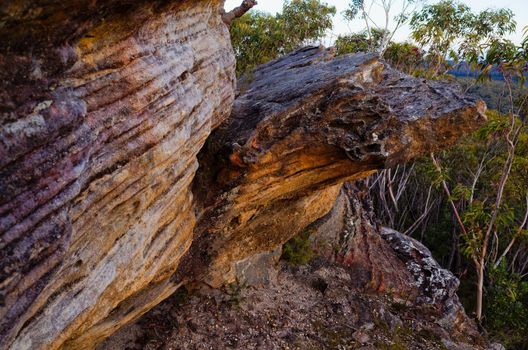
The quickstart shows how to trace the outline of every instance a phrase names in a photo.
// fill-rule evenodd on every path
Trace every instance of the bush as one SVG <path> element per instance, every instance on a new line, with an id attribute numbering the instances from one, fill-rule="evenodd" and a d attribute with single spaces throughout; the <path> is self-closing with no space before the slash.
<path id="1" fill-rule="evenodd" d="M 507 264 L 503 261 L 497 269 L 492 269 L 489 274 L 489 285 L 486 297 L 487 302 L 487 306 L 485 314 L 484 325 L 490 334 L 491 338 L 502 343 L 509 349 L 528 349 L 528 282 L 522 280 L 519 275 L 509 273 L 506 268 Z"/>
<path id="2" fill-rule="evenodd" d="M 231 40 L 237 61 L 237 74 L 241 75 L 250 71 L 257 66 L 286 54 L 301 46 L 314 42 L 323 38 L 327 29 L 332 29 L 332 18 L 336 11 L 334 7 L 316 0 L 292 0 L 284 2 L 282 13 L 274 15 L 257 11 L 250 11 L 233 22 L 230 29 Z"/>
<path id="3" fill-rule="evenodd" d="M 310 230 L 305 230 L 284 244 L 283 248 L 283 252 L 281 258 L 282 259 L 294 265 L 304 265 L 310 262 L 315 256 L 315 252 L 311 246 L 310 235 Z"/>

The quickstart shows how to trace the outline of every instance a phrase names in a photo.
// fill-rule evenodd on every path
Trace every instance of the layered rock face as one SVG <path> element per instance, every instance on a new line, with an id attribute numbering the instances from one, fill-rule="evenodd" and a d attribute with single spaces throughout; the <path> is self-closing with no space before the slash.
<path id="1" fill-rule="evenodd" d="M 377 169 L 388 167 L 451 145 L 463 134 L 473 129 L 483 121 L 484 104 L 463 96 L 451 83 L 429 82 L 404 75 L 392 69 L 371 53 L 334 57 L 332 50 L 316 47 L 308 47 L 260 67 L 251 74 L 250 81 L 241 80 L 231 116 L 210 137 L 200 155 L 200 170 L 195 181 L 194 190 L 199 219 L 191 252 L 195 251 L 193 259 L 198 268 L 198 279 L 217 287 L 234 279 L 234 262 L 282 244 L 309 224 L 324 215 L 331 209 L 343 182 L 367 176 Z"/>
<path id="2" fill-rule="evenodd" d="M 316 251 L 309 263 L 301 264 L 276 259 L 277 251 L 255 255 L 237 264 L 237 282 L 220 289 L 203 288 L 192 293 L 183 288 L 135 322 L 123 328 L 100 345 L 99 350 L 180 348 L 283 349 L 422 349 L 479 350 L 500 348 L 489 344 L 478 331 L 475 323 L 467 317 L 455 293 L 459 282 L 450 272 L 440 267 L 426 247 L 410 237 L 378 224 L 372 209 L 365 184 L 361 180 L 344 185 L 333 208 L 329 213 L 306 228 L 302 235 Z M 298 247 L 297 254 L 302 254 L 302 248 Z"/>
<path id="3" fill-rule="evenodd" d="M 332 52 L 321 48 L 307 48 L 258 68 L 250 81 L 243 83 L 229 119 L 235 93 L 234 60 L 220 0 L 186 1 L 106 1 L 104 5 L 85 0 L 77 0 L 63 4 L 51 1 L 4 1 L 0 7 L 0 81 L 0 348 L 90 348 L 124 324 L 148 310 L 185 283 L 204 282 L 216 287 L 234 279 L 236 263 L 257 253 L 271 250 L 331 210 L 343 181 L 363 177 L 376 170 L 449 145 L 482 122 L 483 105 L 462 96 L 452 85 L 415 79 L 396 72 L 374 56 L 364 54 L 334 58 Z"/>
<path id="4" fill-rule="evenodd" d="M 168 280 L 191 243 L 195 221 L 190 185 L 198 166 L 196 156 L 212 129 L 228 115 L 234 96 L 234 61 L 227 28 L 221 19 L 222 1 L 108 1 L 103 5 L 81 0 L 67 3 L 6 1 L 0 5 L 2 48 L 0 60 L 2 74 L 0 148 L 0 201 L 1 263 L 0 348 L 29 349 L 68 347 L 78 349 L 89 346 L 168 296 L 177 286 Z"/>

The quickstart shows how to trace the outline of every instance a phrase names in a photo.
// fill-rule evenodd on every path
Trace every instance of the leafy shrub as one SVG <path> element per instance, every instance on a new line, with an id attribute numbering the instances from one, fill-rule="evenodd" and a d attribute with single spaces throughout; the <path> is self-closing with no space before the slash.
<path id="1" fill-rule="evenodd" d="M 310 262 L 315 256 L 315 252 L 311 246 L 311 242 L 309 238 L 310 234 L 309 230 L 305 230 L 284 244 L 283 248 L 283 252 L 281 258 L 282 259 L 294 265 L 304 265 Z"/>
<path id="2" fill-rule="evenodd" d="M 509 349 L 528 349 L 528 282 L 522 280 L 520 276 L 516 274 L 512 274 L 507 271 L 507 264 L 503 261 L 497 269 L 492 269 L 489 275 L 490 285 L 486 296 L 487 304 L 485 315 L 484 325 L 494 339 L 501 342 Z"/>
<path id="3" fill-rule="evenodd" d="M 250 71 L 255 67 L 290 52 L 303 45 L 316 42 L 324 37 L 326 30 L 332 29 L 332 18 L 336 11 L 334 7 L 317 0 L 292 0 L 284 2 L 282 13 L 274 15 L 257 11 L 250 11 L 233 22 L 230 29 L 231 40 L 237 61 L 237 74 L 241 75 Z"/>

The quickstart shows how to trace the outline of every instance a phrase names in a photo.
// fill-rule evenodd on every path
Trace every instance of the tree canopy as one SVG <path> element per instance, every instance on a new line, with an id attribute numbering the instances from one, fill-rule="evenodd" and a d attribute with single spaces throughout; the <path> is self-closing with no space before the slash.
<path id="1" fill-rule="evenodd" d="M 332 17 L 336 14 L 336 9 L 318 0 L 291 0 L 284 2 L 282 12 L 274 15 L 257 11 L 250 11 L 233 22 L 230 30 L 232 43 L 237 60 L 237 71 L 239 75 L 249 71 L 256 66 L 276 58 L 301 46 L 315 43 L 323 38 L 327 30 L 332 28 Z"/>
<path id="2" fill-rule="evenodd" d="M 513 32 L 516 27 L 512 11 L 508 9 L 485 10 L 475 14 L 466 4 L 452 0 L 444 0 L 437 3 L 424 6 L 421 10 L 414 13 L 410 20 L 410 26 L 412 30 L 412 38 L 428 52 L 427 56 L 429 63 L 435 68 L 435 73 L 439 73 L 445 66 L 447 57 L 455 62 L 462 60 L 472 63 L 477 63 L 483 59 L 485 52 L 507 34 Z"/>

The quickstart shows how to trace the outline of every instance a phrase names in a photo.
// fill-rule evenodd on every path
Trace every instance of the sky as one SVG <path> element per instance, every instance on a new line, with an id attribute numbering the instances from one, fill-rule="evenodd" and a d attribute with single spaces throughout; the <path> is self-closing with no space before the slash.
<path id="1" fill-rule="evenodd" d="M 464 3 L 469 6 L 475 11 L 479 11 L 487 9 L 508 8 L 512 10 L 515 15 L 515 19 L 517 23 L 517 32 L 507 37 L 518 45 L 521 41 L 523 28 L 528 25 L 528 0 L 460 0 Z M 357 19 L 350 23 L 343 19 L 341 13 L 346 9 L 347 5 L 350 0 L 322 0 L 325 2 L 336 7 L 337 12 L 333 19 L 335 25 L 331 33 L 330 31 L 322 44 L 330 45 L 337 35 L 360 31 L 364 29 L 361 20 Z M 283 0 L 258 0 L 258 5 L 254 8 L 256 9 L 274 14 L 282 9 Z M 409 37 L 410 31 L 407 25 L 397 31 L 394 37 L 394 41 L 406 41 Z M 384 19 L 383 12 L 379 6 L 373 6 L 371 13 L 371 17 L 377 22 L 382 23 L 381 20 Z M 226 0 L 225 9 L 229 10 L 239 5 L 243 0 Z M 401 0 L 394 0 L 395 5 L 401 5 Z M 439 1 L 430 0 L 426 3 L 434 3 Z"/>

